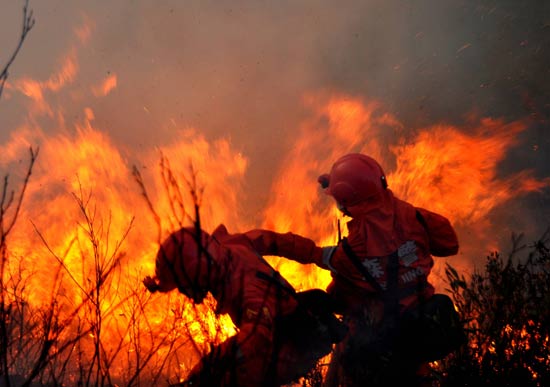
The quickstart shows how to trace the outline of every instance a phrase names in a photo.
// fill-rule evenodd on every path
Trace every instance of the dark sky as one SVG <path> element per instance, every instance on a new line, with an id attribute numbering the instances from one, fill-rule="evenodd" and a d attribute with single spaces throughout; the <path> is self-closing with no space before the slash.
<path id="1" fill-rule="evenodd" d="M 85 1 L 31 1 L 36 23 L 11 70 L 9 81 L 15 82 L 25 77 L 44 81 L 59 69 L 64 57 L 73 56 L 78 65 L 77 73 L 63 93 L 52 92 L 45 96 L 49 104 L 63 111 L 63 129 L 57 116 L 36 113 L 31 119 L 48 134 L 71 130 L 71 122 L 83 120 L 85 107 L 94 111 L 94 126 L 104 131 L 121 150 L 128 151 L 130 163 L 137 152 L 173 142 L 177 127 L 197 127 L 207 139 L 229 138 L 233 147 L 249 159 L 247 177 L 259 208 L 266 202 L 274 171 L 292 146 L 293 132 L 312 114 L 303 104 L 304 95 L 324 92 L 342 94 L 368 102 L 374 99 L 401 122 L 411 137 L 420 130 L 442 122 L 462 127 L 473 115 L 510 121 L 527 120 L 528 128 L 498 167 L 500 176 L 531 168 L 538 179 L 550 176 L 550 96 L 550 1 L 482 0 L 273 1 Z M 540 193 L 527 195 L 495 215 L 495 222 L 506 224 L 508 228 L 521 227 L 527 217 L 538 233 L 550 225 L 550 196 L 548 187 Z M 6 142 L 29 118 L 30 100 L 15 90 L 6 89 L 0 103 L 0 144 Z M 4 63 L 16 45 L 20 28 L 22 1 L 0 0 L 0 65 Z M 88 90 L 111 75 L 117 75 L 117 88 L 98 99 Z M 86 39 L 80 40 L 75 32 L 85 26 L 90 29 Z"/>

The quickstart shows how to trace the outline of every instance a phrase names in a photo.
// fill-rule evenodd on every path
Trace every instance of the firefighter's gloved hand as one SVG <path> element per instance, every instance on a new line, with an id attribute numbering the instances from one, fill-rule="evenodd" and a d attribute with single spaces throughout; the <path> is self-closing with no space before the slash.
<path id="1" fill-rule="evenodd" d="M 326 247 L 322 247 L 322 261 L 325 266 L 330 267 L 330 261 L 332 257 L 338 246 L 324 246 Z"/>
<path id="2" fill-rule="evenodd" d="M 159 291 L 160 287 L 159 286 L 158 279 L 155 277 L 148 276 L 143 279 L 143 283 L 148 290 L 149 291 L 152 293 Z"/>

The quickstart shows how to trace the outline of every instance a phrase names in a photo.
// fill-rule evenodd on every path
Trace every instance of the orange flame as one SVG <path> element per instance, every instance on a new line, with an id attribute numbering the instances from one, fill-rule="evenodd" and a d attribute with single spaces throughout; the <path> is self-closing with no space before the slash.
<path id="1" fill-rule="evenodd" d="M 101 96 L 105 96 L 111 92 L 117 85 L 117 76 L 113 74 L 107 77 L 98 85 L 92 88 L 92 90 L 95 96 L 99 97 Z"/>
<path id="2" fill-rule="evenodd" d="M 37 141 L 40 145 L 40 156 L 30 183 L 20 222 L 9 242 L 10 273 L 15 276 L 23 267 L 28 276 L 24 295 L 33 306 L 41 306 L 55 294 L 62 296 L 67 317 L 89 318 L 91 311 L 79 308 L 91 295 L 101 281 L 93 276 L 101 269 L 112 269 L 110 280 L 101 290 L 100 312 L 105 315 L 102 337 L 108 343 L 123 343 L 122 347 L 134 349 L 136 331 L 151 333 L 148 349 L 155 348 L 159 360 L 169 355 L 168 346 L 156 346 L 159 338 L 192 338 L 194 343 L 220 342 L 235 332 L 228 318 L 217 319 L 211 313 L 213 300 L 209 300 L 206 307 L 193 309 L 188 301 L 177 295 L 156 295 L 149 299 L 140 283 L 141 277 L 154 271 L 154 258 L 160 237 L 156 232 L 155 220 L 146 205 L 132 176 L 130 159 L 135 159 L 160 218 L 160 228 L 166 233 L 193 217 L 193 202 L 185 181 L 195 174 L 202 193 L 201 221 L 207 232 L 221 222 L 236 232 L 260 226 L 283 232 L 290 231 L 312 238 L 321 245 L 335 244 L 338 221 L 345 221 L 327 196 L 322 194 L 316 181 L 318 175 L 328 171 L 337 158 L 348 152 L 363 152 L 379 160 L 386 170 L 390 186 L 397 196 L 446 215 L 456 224 L 479 231 L 487 228 L 488 213 L 514 197 L 548 186 L 549 180 L 536 180 L 527 170 L 501 179 L 496 170 L 527 124 L 521 122 L 507 123 L 492 119 L 481 119 L 472 129 L 441 125 L 420 130 L 415 137 L 405 137 L 405 126 L 376 102 L 366 102 L 348 95 L 308 95 L 304 100 L 312 115 L 298 129 L 293 144 L 281 166 L 271 188 L 271 199 L 264 210 L 264 224 L 255 225 L 240 217 L 240 200 L 246 186 L 245 175 L 249 161 L 224 138 L 208 141 L 197 128 L 179 128 L 173 142 L 160 146 L 183 192 L 183 212 L 174 211 L 165 190 L 165 184 L 156 169 L 159 158 L 158 150 L 148 149 L 138 155 L 117 148 L 106 134 L 93 125 L 94 111 L 85 107 L 85 122 L 75 123 L 72 131 L 47 137 L 40 129 L 24 127 L 14 133 L 8 143 L 0 145 L 0 166 L 15 169 L 14 160 L 24 159 L 25 148 Z M 60 70 L 45 81 L 26 79 L 14 81 L 15 88 L 35 102 L 31 114 L 59 115 L 61 123 L 66 121 L 49 103 L 46 91 L 59 92 L 76 78 L 79 69 L 75 51 L 71 50 Z M 280 259 L 270 259 L 297 289 L 325 288 L 330 280 L 328 272 Z M 91 88 L 96 97 L 106 96 L 118 85 L 114 73 Z M 201 351 L 189 353 L 190 344 L 172 352 L 181 354 L 183 374 L 193 365 Z M 84 43 L 91 30 L 83 27 L 79 33 Z M 56 282 L 54 274 L 58 271 L 61 278 Z M 136 311 L 145 305 L 142 316 Z M 98 337 L 92 332 L 89 341 Z"/>
<path id="3" fill-rule="evenodd" d="M 329 171 L 332 163 L 339 157 L 350 152 L 362 152 L 379 160 L 387 173 L 390 187 L 398 197 L 446 216 L 456 225 L 469 230 L 476 235 L 482 248 L 468 245 L 468 238 L 458 237 L 463 242 L 461 254 L 483 251 L 494 249 L 490 236 L 482 233 L 492 229 L 488 217 L 491 211 L 520 195 L 548 187 L 550 179 L 536 180 L 530 171 L 524 171 L 502 178 L 498 176 L 497 169 L 509 149 L 518 143 L 518 135 L 526 129 L 526 122 L 507 122 L 488 118 L 482 119 L 472 128 L 460 128 L 447 125 L 440 125 L 420 130 L 415 137 L 404 137 L 404 125 L 374 102 L 366 103 L 348 97 L 308 98 L 315 114 L 312 119 L 301 126 L 293 148 L 289 153 L 273 186 L 273 198 L 265 212 L 265 226 L 282 232 L 291 231 L 308 236 L 325 245 L 335 244 L 337 220 L 343 220 L 331 201 L 321 195 L 316 179 L 321 173 Z M 272 260 L 298 288 L 323 287 L 329 280 L 327 274 L 314 268 L 304 268 L 292 262 Z M 468 269 L 471 265 L 471 258 L 456 262 L 459 269 Z M 443 260 L 436 260 L 435 275 L 441 277 Z M 393 145 L 386 145 L 387 139 L 393 137 Z M 301 274 L 306 269 L 306 276 Z"/>

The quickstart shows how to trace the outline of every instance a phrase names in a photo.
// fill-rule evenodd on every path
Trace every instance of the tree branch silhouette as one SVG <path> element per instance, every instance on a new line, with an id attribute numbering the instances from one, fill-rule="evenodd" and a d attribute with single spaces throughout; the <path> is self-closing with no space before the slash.
<path id="1" fill-rule="evenodd" d="M 22 28 L 20 37 L 17 45 L 11 56 L 0 73 L 0 98 L 1 98 L 4 86 L 7 79 L 9 75 L 9 69 L 12 64 L 17 56 L 28 34 L 33 27 L 35 23 L 35 21 L 32 9 L 28 7 L 29 3 L 29 0 L 25 0 L 25 3 L 23 7 Z"/>

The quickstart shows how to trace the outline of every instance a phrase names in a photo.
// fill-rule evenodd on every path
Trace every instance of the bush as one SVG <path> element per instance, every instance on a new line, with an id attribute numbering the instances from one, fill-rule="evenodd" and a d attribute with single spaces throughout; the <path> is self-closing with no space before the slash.
<path id="1" fill-rule="evenodd" d="M 443 386 L 550 386 L 550 346 L 548 341 L 550 336 L 550 255 L 547 232 L 540 240 L 530 246 L 522 245 L 522 237 L 512 237 L 512 251 L 506 259 L 497 252 L 490 254 L 486 260 L 484 271 L 474 273 L 468 281 L 449 265 L 446 272 L 452 295 L 467 330 L 469 342 L 462 350 L 442 362 L 441 366 L 444 376 Z"/>

